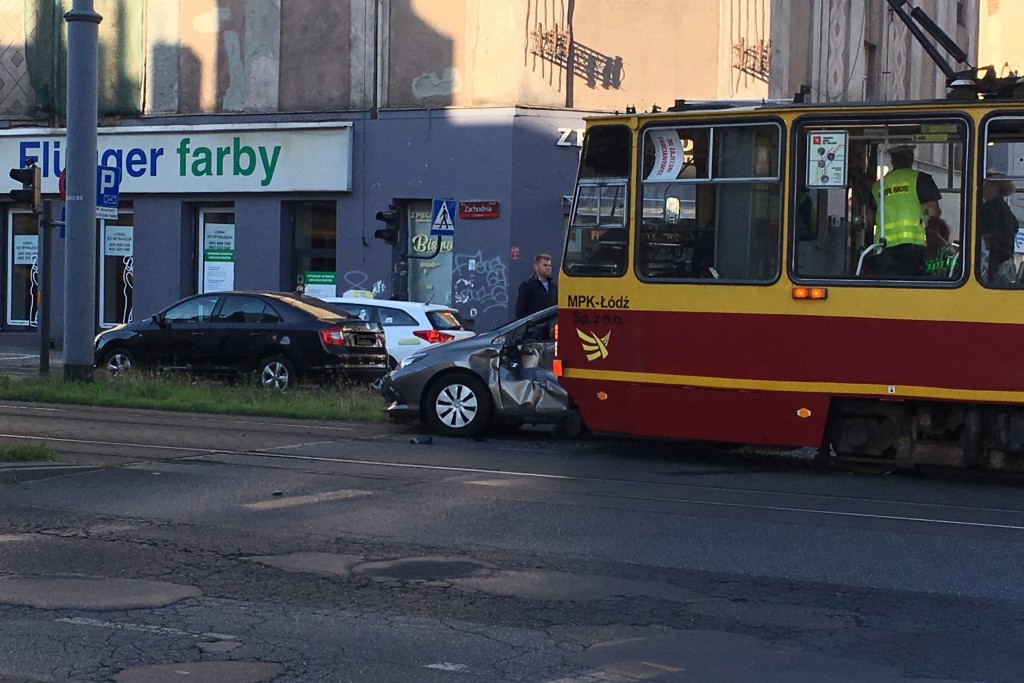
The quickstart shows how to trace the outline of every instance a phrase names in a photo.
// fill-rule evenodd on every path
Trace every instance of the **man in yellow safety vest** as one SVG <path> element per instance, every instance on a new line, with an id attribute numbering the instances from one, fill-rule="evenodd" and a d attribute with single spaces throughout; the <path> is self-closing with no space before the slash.
<path id="1" fill-rule="evenodd" d="M 872 273 L 881 276 L 925 276 L 926 244 L 925 225 L 929 219 L 938 219 L 941 215 L 939 204 L 941 195 L 931 175 L 912 168 L 914 161 L 914 147 L 910 145 L 899 145 L 888 149 L 892 167 L 882 180 L 874 183 L 867 217 L 869 225 L 875 225 L 875 241 L 880 242 L 884 236 L 883 248 L 872 257 L 869 264 Z M 884 231 L 876 222 L 876 217 L 882 217 Z"/>

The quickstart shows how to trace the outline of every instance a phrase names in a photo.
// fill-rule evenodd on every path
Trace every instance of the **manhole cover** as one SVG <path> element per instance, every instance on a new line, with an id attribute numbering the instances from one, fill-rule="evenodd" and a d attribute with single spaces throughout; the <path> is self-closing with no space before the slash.
<path id="1" fill-rule="evenodd" d="M 423 557 L 419 558 L 407 558 L 393 561 L 366 563 L 354 568 L 354 573 L 401 580 L 435 581 L 479 576 L 490 572 L 490 568 L 478 562 L 461 558 L 435 557 Z"/>

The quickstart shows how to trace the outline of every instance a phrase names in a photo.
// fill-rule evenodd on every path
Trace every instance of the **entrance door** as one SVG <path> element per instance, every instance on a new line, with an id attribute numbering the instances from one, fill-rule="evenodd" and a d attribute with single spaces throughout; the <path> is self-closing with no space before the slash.
<path id="1" fill-rule="evenodd" d="M 286 206 L 290 213 L 293 229 L 293 263 L 294 285 L 302 285 L 307 294 L 318 297 L 334 297 L 337 292 L 337 207 L 334 201 L 291 202 Z"/>
<path id="2" fill-rule="evenodd" d="M 8 295 L 6 311 L 6 321 L 9 326 L 36 326 L 38 322 L 39 283 L 38 244 L 38 221 L 32 213 L 11 211 L 8 216 L 7 254 L 7 287 Z"/>
<path id="3" fill-rule="evenodd" d="M 234 289 L 235 247 L 235 215 L 233 211 L 221 209 L 201 209 L 199 213 L 199 244 L 200 250 L 198 290 L 200 293 L 222 291 Z"/>
<path id="4" fill-rule="evenodd" d="M 133 216 L 131 212 L 121 211 L 116 220 L 106 220 L 102 222 L 102 236 L 100 267 L 100 327 L 108 327 L 133 321 Z"/>

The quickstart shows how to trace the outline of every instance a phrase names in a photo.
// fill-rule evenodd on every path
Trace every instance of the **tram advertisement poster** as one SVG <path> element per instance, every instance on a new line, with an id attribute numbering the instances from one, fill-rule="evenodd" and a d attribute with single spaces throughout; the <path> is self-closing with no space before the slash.
<path id="1" fill-rule="evenodd" d="M 809 131 L 808 140 L 807 187 L 812 188 L 827 188 L 844 187 L 847 182 L 846 154 L 847 146 L 847 133 L 843 131 Z"/>

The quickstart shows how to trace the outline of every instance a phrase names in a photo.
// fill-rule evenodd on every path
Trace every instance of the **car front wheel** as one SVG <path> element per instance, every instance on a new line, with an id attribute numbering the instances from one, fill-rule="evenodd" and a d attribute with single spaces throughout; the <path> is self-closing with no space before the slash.
<path id="1" fill-rule="evenodd" d="M 103 368 L 109 376 L 115 377 L 128 375 L 134 369 L 135 361 L 133 355 L 125 349 L 118 348 L 110 350 L 104 357 Z"/>
<path id="2" fill-rule="evenodd" d="M 478 435 L 490 424 L 493 407 L 491 396 L 485 384 L 474 376 L 460 373 L 442 378 L 430 390 L 427 397 L 425 414 L 430 427 L 439 434 L 449 436 L 470 437 Z"/>
<path id="3" fill-rule="evenodd" d="M 296 374 L 292 362 L 283 356 L 274 356 L 264 360 L 260 365 L 257 374 L 260 385 L 267 388 L 271 388 L 283 391 L 293 385 L 296 380 Z"/>

